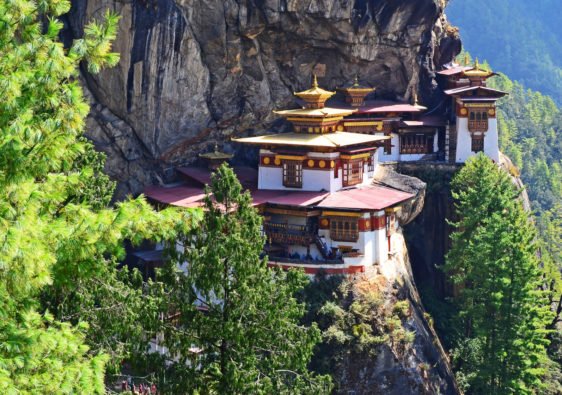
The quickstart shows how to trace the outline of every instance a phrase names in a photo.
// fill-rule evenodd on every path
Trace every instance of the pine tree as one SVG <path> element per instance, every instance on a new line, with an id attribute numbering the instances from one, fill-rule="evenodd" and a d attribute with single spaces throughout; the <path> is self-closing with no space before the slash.
<path id="1" fill-rule="evenodd" d="M 70 2 L 65 0 L 0 0 L 0 192 L 0 364 L 0 387 L 5 394 L 26 393 L 104 393 L 104 371 L 115 334 L 93 329 L 84 320 L 99 324 L 89 318 L 103 314 L 84 315 L 84 309 L 74 309 L 75 315 L 65 317 L 52 305 L 56 317 L 39 303 L 41 294 L 49 300 L 66 301 L 72 297 L 92 291 L 77 288 L 86 283 L 98 284 L 102 288 L 116 282 L 115 262 L 124 255 L 123 240 L 138 242 L 146 238 L 164 240 L 186 230 L 191 222 L 191 214 L 168 211 L 155 213 L 143 199 L 126 201 L 113 208 L 106 208 L 111 192 L 103 189 L 110 184 L 106 178 L 96 176 L 100 169 L 100 158 L 82 135 L 88 108 L 77 80 L 79 63 L 84 61 L 90 73 L 117 63 L 118 55 L 111 52 L 111 42 L 115 37 L 118 17 L 107 13 L 104 21 L 94 22 L 87 26 L 84 38 L 75 41 L 69 50 L 57 40 L 63 24 L 55 18 L 69 11 Z M 102 311 L 112 306 L 99 293 L 91 311 Z M 117 326 L 121 316 L 112 321 Z M 82 306 L 79 300 L 73 306 Z"/>
<path id="2" fill-rule="evenodd" d="M 311 358 L 314 346 L 321 338 L 316 325 L 307 328 L 299 323 L 305 311 L 303 304 L 298 303 L 294 296 L 308 280 L 301 272 L 291 271 L 287 273 L 268 268 L 266 259 L 261 257 L 264 241 L 261 229 L 261 218 L 251 204 L 249 192 L 242 193 L 242 187 L 231 169 L 223 164 L 212 177 L 211 187 L 205 200 L 205 212 L 201 226 L 181 239 L 180 248 L 172 251 L 174 258 L 167 269 L 163 289 L 168 303 L 164 310 L 177 317 L 165 328 L 162 344 L 168 351 L 164 386 L 171 393 L 216 393 L 223 394 L 246 393 L 303 393 L 317 394 L 330 392 L 330 379 L 324 376 L 314 376 L 308 372 L 307 365 Z M 177 267 L 186 261 L 185 272 Z"/>
<path id="3" fill-rule="evenodd" d="M 455 176 L 452 186 L 459 221 L 454 224 L 456 230 L 452 237 L 452 247 L 447 257 L 446 269 L 457 286 L 458 295 L 455 299 L 464 325 L 465 339 L 456 346 L 456 365 L 460 370 L 462 379 L 468 381 L 471 394 L 533 394 L 542 386 L 541 379 L 545 372 L 544 367 L 548 361 L 546 350 L 548 344 L 546 327 L 552 318 L 547 301 L 547 293 L 542 290 L 543 276 L 538 260 L 535 227 L 524 210 L 519 197 L 520 193 L 512 183 L 508 174 L 500 169 L 487 156 L 479 155 L 466 163 L 465 167 Z"/>

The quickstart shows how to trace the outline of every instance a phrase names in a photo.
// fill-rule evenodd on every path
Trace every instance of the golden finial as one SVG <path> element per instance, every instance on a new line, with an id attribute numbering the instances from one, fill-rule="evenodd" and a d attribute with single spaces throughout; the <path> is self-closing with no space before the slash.
<path id="1" fill-rule="evenodd" d="M 355 87 L 359 87 L 359 78 L 357 74 L 356 75 L 354 81 L 354 82 L 353 86 Z"/>
<path id="2" fill-rule="evenodd" d="M 475 61 L 475 69 L 478 71 L 480 71 L 480 66 L 478 58 L 476 58 Z"/>
<path id="3" fill-rule="evenodd" d="M 215 142 L 214 148 L 214 152 L 217 153 L 219 153 L 218 146 L 217 142 Z"/>
<path id="4" fill-rule="evenodd" d="M 465 66 L 468 66 L 470 62 L 469 55 L 470 54 L 466 53 L 465 54 L 464 62 Z"/>
<path id="5" fill-rule="evenodd" d="M 415 91 L 413 95 L 414 105 L 418 105 L 418 96 L 416 92 Z"/>
<path id="6" fill-rule="evenodd" d="M 312 87 L 314 88 L 318 88 L 318 85 L 317 76 L 314 72 L 313 77 L 313 82 Z"/>

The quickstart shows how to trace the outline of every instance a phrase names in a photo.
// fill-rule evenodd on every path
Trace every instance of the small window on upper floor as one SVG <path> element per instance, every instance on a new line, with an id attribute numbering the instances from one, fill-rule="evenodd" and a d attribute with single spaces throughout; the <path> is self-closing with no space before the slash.
<path id="1" fill-rule="evenodd" d="M 363 182 L 363 172 L 364 168 L 363 159 L 355 159 L 351 160 L 342 162 L 343 168 L 343 186 L 345 187 L 359 184 Z"/>
<path id="2" fill-rule="evenodd" d="M 283 160 L 283 184 L 285 187 L 298 188 L 302 188 L 303 172 L 303 168 L 302 161 L 292 160 Z"/>
<path id="3" fill-rule="evenodd" d="M 469 131 L 474 132 L 484 132 L 488 130 L 488 116 L 487 111 L 480 111 L 482 110 L 474 111 L 471 110 L 469 115 L 468 126 Z"/>

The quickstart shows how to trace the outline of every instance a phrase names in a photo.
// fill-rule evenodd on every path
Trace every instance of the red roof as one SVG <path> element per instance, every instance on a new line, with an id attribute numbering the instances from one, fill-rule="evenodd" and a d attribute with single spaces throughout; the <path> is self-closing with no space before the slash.
<path id="1" fill-rule="evenodd" d="M 415 112 L 421 112 L 421 110 L 415 106 L 407 103 L 394 103 L 390 102 L 388 103 L 375 103 L 373 104 L 367 103 L 361 108 L 360 113 L 392 113 Z"/>
<path id="2" fill-rule="evenodd" d="M 270 190 L 253 190 L 251 193 L 254 205 L 259 205 L 265 203 L 277 204 L 282 205 L 300 206 L 304 207 L 316 204 L 330 194 L 326 192 L 316 192 L 294 191 Z"/>
<path id="3" fill-rule="evenodd" d="M 330 193 L 323 191 L 296 191 L 274 190 L 259 190 L 255 188 L 250 189 L 254 206 L 267 203 L 271 204 L 306 207 L 311 206 L 357 210 L 379 210 L 390 207 L 414 197 L 414 195 L 393 189 L 377 186 L 366 186 Z M 169 187 L 163 186 L 146 188 L 144 193 L 149 200 L 163 204 L 187 208 L 202 207 L 205 194 L 203 187 L 196 187 L 183 185 Z M 197 177 L 204 182 L 204 173 L 185 168 L 190 177 Z"/>
<path id="4" fill-rule="evenodd" d="M 144 193 L 148 199 L 159 203 L 182 207 L 202 207 L 202 201 L 205 196 L 203 188 L 183 186 L 177 186 L 175 187 L 149 187 L 145 189 Z"/>
<path id="5" fill-rule="evenodd" d="M 369 186 L 344 190 L 332 193 L 317 206 L 322 208 L 345 209 L 370 210 L 381 210 L 395 205 L 410 199 L 416 195 L 380 186 Z"/>
<path id="6" fill-rule="evenodd" d="M 211 182 L 211 178 L 212 170 L 208 168 L 198 167 L 193 167 L 183 167 L 177 168 L 178 172 L 202 185 L 209 185 Z M 235 167 L 233 169 L 243 187 L 247 189 L 251 189 L 257 187 L 258 173 L 255 169 L 243 166 Z"/>
<path id="7" fill-rule="evenodd" d="M 465 87 L 461 87 L 444 91 L 445 94 L 450 95 L 457 95 L 468 92 L 476 91 L 480 91 L 491 94 L 495 96 L 503 96 L 507 95 L 507 92 L 490 88 L 483 86 L 469 86 Z M 481 98 L 484 99 L 484 97 Z"/>
<path id="8" fill-rule="evenodd" d="M 440 75 L 449 76 L 459 74 L 465 71 L 471 70 L 475 68 L 472 66 L 456 66 L 440 71 L 436 73 Z"/>
<path id="9" fill-rule="evenodd" d="M 384 100 L 368 100 L 360 107 L 353 107 L 346 103 L 338 102 L 330 103 L 330 107 L 334 108 L 357 109 L 357 114 L 372 113 L 389 113 L 394 112 L 398 113 L 409 112 L 421 112 L 421 110 L 412 104 L 400 102 L 396 102 Z M 344 120 L 351 120 L 351 118 L 347 118 Z"/>
<path id="10" fill-rule="evenodd" d="M 446 125 L 445 119 L 439 116 L 426 116 L 421 118 L 418 120 L 408 120 L 402 121 L 402 125 L 406 127 L 441 127 Z"/>

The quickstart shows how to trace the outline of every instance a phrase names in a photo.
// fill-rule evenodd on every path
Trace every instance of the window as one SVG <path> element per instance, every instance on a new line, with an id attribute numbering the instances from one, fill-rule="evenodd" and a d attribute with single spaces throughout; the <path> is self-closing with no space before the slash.
<path id="1" fill-rule="evenodd" d="M 476 153 L 478 152 L 482 152 L 484 149 L 484 136 L 483 134 L 481 135 L 472 135 L 471 146 L 471 150 Z"/>
<path id="2" fill-rule="evenodd" d="M 373 172 L 374 170 L 374 156 L 375 155 L 371 154 L 368 159 L 368 172 Z"/>
<path id="3" fill-rule="evenodd" d="M 487 111 L 470 111 L 468 125 L 469 131 L 473 132 L 477 132 L 479 131 L 483 132 L 488 130 L 488 115 Z"/>
<path id="4" fill-rule="evenodd" d="M 343 186 L 350 186 L 362 183 L 363 179 L 363 159 L 356 159 L 343 162 Z"/>
<path id="5" fill-rule="evenodd" d="M 434 137 L 433 134 L 418 134 L 411 133 L 407 134 L 402 134 L 400 137 L 400 154 L 428 154 L 433 153 L 433 141 Z"/>
<path id="6" fill-rule="evenodd" d="M 351 217 L 332 217 L 330 220 L 330 238 L 335 241 L 346 241 L 355 242 L 359 239 L 358 220 L 359 219 Z"/>
<path id="7" fill-rule="evenodd" d="M 302 179 L 303 169 L 301 161 L 289 160 L 285 160 L 283 163 L 283 184 L 285 187 L 302 188 Z"/>

